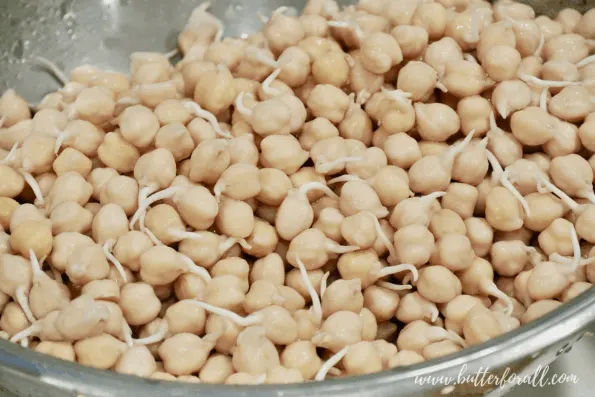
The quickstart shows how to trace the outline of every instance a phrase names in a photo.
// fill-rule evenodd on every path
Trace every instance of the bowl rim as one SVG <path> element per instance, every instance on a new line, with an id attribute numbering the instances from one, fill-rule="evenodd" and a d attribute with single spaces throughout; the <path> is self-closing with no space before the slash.
<path id="1" fill-rule="evenodd" d="M 426 391 L 440 389 L 446 385 L 416 384 L 415 377 L 432 376 L 457 377 L 463 365 L 466 365 L 466 373 L 474 374 L 485 368 L 501 368 L 529 357 L 533 358 L 544 349 L 582 333 L 587 326 L 595 320 L 595 288 L 591 288 L 581 295 L 544 316 L 528 324 L 485 343 L 465 349 L 455 354 L 404 368 L 397 368 L 373 374 L 327 380 L 323 382 L 307 382 L 298 384 L 243 386 L 196 384 L 149 379 L 115 373 L 111 371 L 99 370 L 47 356 L 7 341 L 0 341 L 0 371 L 45 386 L 51 386 L 88 397 L 117 396 L 135 397 L 160 396 L 187 396 L 191 392 L 206 396 L 229 397 L 254 395 L 268 397 L 326 396 L 340 392 L 342 396 L 383 395 L 419 395 Z"/>

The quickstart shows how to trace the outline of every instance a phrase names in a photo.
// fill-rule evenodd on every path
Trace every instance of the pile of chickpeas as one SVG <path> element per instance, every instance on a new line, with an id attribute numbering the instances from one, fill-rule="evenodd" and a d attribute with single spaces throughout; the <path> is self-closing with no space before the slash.
<path id="1" fill-rule="evenodd" d="M 48 60 L 40 59 L 64 85 L 32 106 L 10 89 L 0 98 L 0 337 L 40 352 L 87 366 L 155 379 L 222 384 L 292 383 L 362 374 L 411 365 L 460 351 L 526 324 L 581 294 L 595 282 L 595 198 L 595 54 L 595 9 L 584 14 L 565 8 L 552 20 L 515 1 L 453 0 L 362 0 L 341 10 L 334 0 L 309 0 L 301 16 L 291 16 L 284 6 L 265 17 L 262 31 L 239 38 L 223 38 L 223 26 L 204 4 L 194 10 L 178 40 L 182 60 L 173 66 L 167 53 L 133 52 L 129 75 L 82 64 L 66 75 Z"/>

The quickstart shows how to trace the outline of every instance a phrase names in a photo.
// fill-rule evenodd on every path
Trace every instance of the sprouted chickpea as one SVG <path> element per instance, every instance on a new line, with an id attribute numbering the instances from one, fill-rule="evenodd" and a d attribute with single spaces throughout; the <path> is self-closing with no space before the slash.
<path id="1" fill-rule="evenodd" d="M 595 240 L 595 195 L 593 191 L 595 132 L 593 101 L 595 74 L 593 14 L 564 9 L 554 19 L 536 15 L 530 6 L 507 0 L 494 3 L 445 0 L 439 2 L 364 0 L 343 9 L 333 0 L 309 0 L 301 17 L 282 6 L 263 19 L 263 31 L 240 38 L 223 38 L 223 25 L 204 2 L 193 10 L 171 53 L 137 52 L 131 54 L 129 75 L 85 64 L 66 74 L 46 59 L 36 60 L 62 84 L 33 107 L 10 88 L 0 100 L 0 337 L 63 359 L 98 368 L 155 379 L 212 384 L 279 384 L 357 375 L 420 363 L 482 343 L 534 320 L 587 290 L 595 280 L 595 258 L 590 251 Z M 183 59 L 173 66 L 171 58 L 179 53 Z"/>

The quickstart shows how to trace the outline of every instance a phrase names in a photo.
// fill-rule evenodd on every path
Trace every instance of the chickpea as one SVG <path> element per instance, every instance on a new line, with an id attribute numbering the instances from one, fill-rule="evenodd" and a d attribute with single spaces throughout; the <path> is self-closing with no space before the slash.
<path id="1" fill-rule="evenodd" d="M 563 304 L 558 301 L 548 299 L 535 302 L 528 306 L 526 311 L 521 318 L 521 324 L 526 324 L 537 319 L 538 318 L 543 316 L 557 308 Z"/>
<path id="2" fill-rule="evenodd" d="M 573 63 L 577 63 L 588 55 L 589 51 L 585 41 L 584 37 L 574 33 L 567 34 L 561 34 L 547 40 L 543 48 L 543 54 L 546 60 L 564 60 Z"/>
<path id="3" fill-rule="evenodd" d="M 464 320 L 463 329 L 463 334 L 467 342 L 471 344 L 476 344 L 481 343 L 498 336 L 503 332 L 500 325 L 493 312 L 482 305 L 474 305 L 469 311 Z"/>
<path id="4" fill-rule="evenodd" d="M 173 336 L 165 340 L 159 348 L 159 355 L 163 362 L 165 368 L 168 373 L 176 375 L 187 375 L 197 372 L 202 368 L 206 361 L 210 352 L 214 346 L 214 342 L 210 340 L 208 335 L 202 339 L 194 334 L 182 333 Z"/>
<path id="5" fill-rule="evenodd" d="M 315 117 L 324 117 L 334 123 L 339 123 L 344 117 L 349 106 L 350 100 L 346 94 L 334 86 L 327 84 L 318 84 L 312 91 L 307 101 L 308 108 Z"/>
<path id="6" fill-rule="evenodd" d="M 122 135 L 118 132 L 110 132 L 105 135 L 105 140 L 97 147 L 97 153 L 100 160 L 109 167 L 113 168 L 120 173 L 127 173 L 133 170 L 140 156 L 138 149 L 133 145 L 124 139 Z"/>
<path id="7" fill-rule="evenodd" d="M 381 74 L 388 72 L 390 68 L 402 62 L 403 56 L 398 43 L 391 35 L 381 32 L 376 32 L 365 38 L 361 46 L 360 58 L 364 67 L 372 73 Z"/>
<path id="8" fill-rule="evenodd" d="M 413 59 L 419 57 L 427 46 L 429 41 L 429 35 L 427 30 L 421 26 L 397 25 L 392 29 L 391 34 L 396 40 L 400 47 L 404 58 Z"/>

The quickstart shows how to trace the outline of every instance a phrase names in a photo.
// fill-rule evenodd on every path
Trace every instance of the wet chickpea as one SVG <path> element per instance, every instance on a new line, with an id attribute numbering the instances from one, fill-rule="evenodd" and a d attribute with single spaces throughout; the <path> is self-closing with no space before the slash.
<path id="1" fill-rule="evenodd" d="M 489 116 L 492 109 L 488 100 L 480 96 L 469 96 L 460 100 L 457 105 L 457 113 L 459 116 L 461 123 L 461 129 L 464 134 L 468 134 L 470 131 L 474 131 L 474 137 L 480 137 L 486 134 L 490 130 L 489 121 Z"/>
<path id="2" fill-rule="evenodd" d="M 61 359 L 141 377 L 191 383 L 228 384 L 282 384 L 371 373 L 443 357 L 491 339 L 534 320 L 588 290 L 595 279 L 595 268 L 589 259 L 595 238 L 594 171 L 595 127 L 593 115 L 593 13 L 563 9 L 555 18 L 536 16 L 532 7 L 512 1 L 440 0 L 436 2 L 368 0 L 341 9 L 334 0 L 309 0 L 301 17 L 282 6 L 266 19 L 262 31 L 242 38 L 222 38 L 222 23 L 200 4 L 177 39 L 183 59 L 174 66 L 165 54 L 138 52 L 131 55 L 130 77 L 86 64 L 74 69 L 65 85 L 33 107 L 10 89 L 0 99 L 0 337 Z"/>
<path id="3" fill-rule="evenodd" d="M 444 303 L 449 301 L 461 293 L 461 283 L 457 277 L 451 271 L 444 267 L 440 266 L 429 266 L 420 270 L 420 277 L 417 283 L 418 290 L 423 297 L 435 303 Z"/>
<path id="4" fill-rule="evenodd" d="M 557 308 L 562 305 L 562 303 L 554 300 L 547 299 L 545 300 L 537 301 L 528 306 L 526 311 L 521 318 L 521 324 L 525 324 L 538 318 L 543 316 Z"/>
<path id="5" fill-rule="evenodd" d="M 589 51 L 585 41 L 584 37 L 574 33 L 570 33 L 568 34 L 564 34 L 558 35 L 547 40 L 543 48 L 543 54 L 546 60 L 564 60 L 572 63 L 576 63 L 587 56 Z"/>

